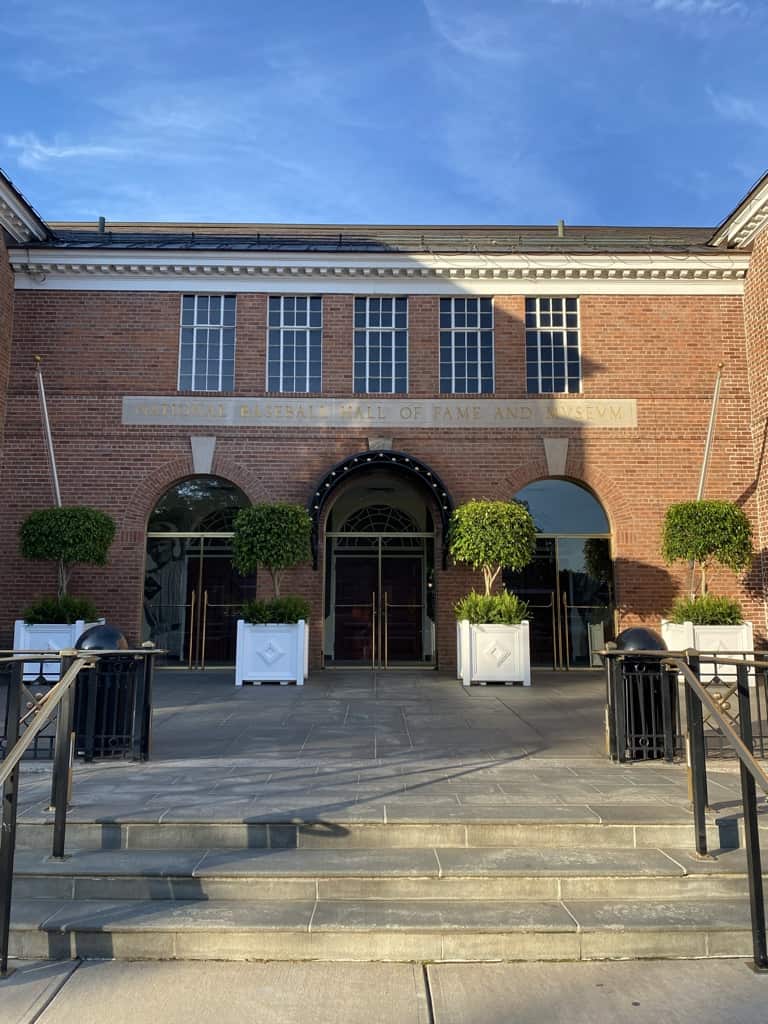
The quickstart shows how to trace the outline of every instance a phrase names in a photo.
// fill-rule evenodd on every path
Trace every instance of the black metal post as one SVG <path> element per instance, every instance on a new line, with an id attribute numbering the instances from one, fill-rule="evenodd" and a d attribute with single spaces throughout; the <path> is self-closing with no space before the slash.
<path id="1" fill-rule="evenodd" d="M 52 803 L 54 810 L 54 823 L 52 856 L 61 860 L 64 856 L 66 827 L 66 816 L 70 786 L 71 756 L 71 735 L 73 727 L 73 688 L 76 683 L 69 687 L 59 703 L 52 786 Z M 75 661 L 70 657 L 63 657 L 61 663 L 61 679 Z"/>
<path id="2" fill-rule="evenodd" d="M 752 930 L 754 966 L 756 970 L 768 971 L 768 950 L 766 942 L 766 927 L 755 780 L 742 762 L 740 767 L 743 808 Z M 752 752 L 753 746 L 748 670 L 746 665 L 738 665 L 737 670 L 737 679 L 741 737 L 748 749 Z"/>
<path id="3" fill-rule="evenodd" d="M 152 716 L 155 655 L 154 651 L 150 651 L 145 655 L 143 668 L 144 676 L 144 703 L 143 707 L 144 715 L 143 722 L 142 759 L 149 760 L 151 755 L 152 743 Z"/>
<path id="4" fill-rule="evenodd" d="M 688 753 L 690 770 L 695 832 L 696 851 L 701 856 L 707 855 L 706 823 L 705 812 L 708 801 L 706 779 L 706 756 L 703 723 L 703 713 L 700 699 L 687 684 L 685 689 L 688 730 Z M 700 680 L 700 660 L 697 653 L 687 656 L 688 665 L 696 678 Z"/>
<path id="5" fill-rule="evenodd" d="M 144 744 L 145 720 L 145 707 L 147 684 L 147 665 L 149 658 L 145 655 L 141 662 L 138 657 L 134 658 L 133 664 L 134 684 L 132 688 L 133 692 L 133 703 L 132 707 L 130 743 L 132 760 L 137 761 L 145 759 Z"/>
<path id="6" fill-rule="evenodd" d="M 616 750 L 616 760 L 620 763 L 626 763 L 627 739 L 626 688 L 624 672 L 624 658 L 613 658 L 612 662 L 614 695 L 614 727 Z"/>
<path id="7" fill-rule="evenodd" d="M 606 654 L 604 661 L 606 672 L 606 715 L 607 739 L 607 752 L 611 760 L 616 760 L 617 754 L 615 711 L 615 680 L 614 659 Z"/>
<path id="8" fill-rule="evenodd" d="M 85 702 L 83 751 L 83 758 L 85 762 L 92 762 L 94 758 L 97 703 L 99 678 L 102 668 L 102 664 L 100 660 L 96 666 L 85 670 L 85 677 L 83 681 L 83 697 Z"/>
<path id="9" fill-rule="evenodd" d="M 2 823 L 0 831 L 0 979 L 7 978 L 14 970 L 8 968 L 10 922 L 18 800 L 19 763 L 4 784 L 2 794 Z M 23 661 L 13 664 L 9 683 L 7 712 L 7 753 L 11 752 L 19 739 L 23 666 Z"/>
<path id="10" fill-rule="evenodd" d="M 677 672 L 663 668 L 660 664 L 663 732 L 664 760 L 671 763 L 674 759 L 675 735 L 672 696 L 673 690 L 677 684 Z"/>

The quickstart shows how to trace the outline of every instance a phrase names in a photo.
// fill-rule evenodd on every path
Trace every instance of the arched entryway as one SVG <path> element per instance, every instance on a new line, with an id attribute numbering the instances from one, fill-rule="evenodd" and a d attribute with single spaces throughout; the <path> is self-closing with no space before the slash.
<path id="1" fill-rule="evenodd" d="M 551 478 L 530 483 L 515 495 L 515 499 L 526 504 L 534 518 L 538 534 L 534 561 L 521 572 L 504 574 L 505 586 L 528 601 L 531 612 L 531 658 L 534 665 L 566 669 L 595 667 L 600 664 L 596 653 L 614 633 L 613 573 L 610 526 L 605 512 L 597 498 L 583 486 L 565 479 Z"/>
<path id="2" fill-rule="evenodd" d="M 187 478 L 178 482 L 160 498 L 148 520 L 143 607 L 143 636 L 168 652 L 164 659 L 165 664 L 194 667 L 234 664 L 236 629 L 235 624 L 242 602 L 255 594 L 255 577 L 240 577 L 231 566 L 231 541 L 234 518 L 238 511 L 251 503 L 236 485 L 222 478 L 207 475 Z"/>
<path id="3" fill-rule="evenodd" d="M 318 560 L 324 572 L 323 647 L 325 667 L 364 667 L 389 668 L 435 665 L 436 654 L 435 568 L 443 563 L 443 540 L 453 505 L 439 476 L 419 460 L 400 452 L 384 451 L 357 454 L 332 468 L 315 490 L 309 507 L 316 527 L 315 540 Z"/>

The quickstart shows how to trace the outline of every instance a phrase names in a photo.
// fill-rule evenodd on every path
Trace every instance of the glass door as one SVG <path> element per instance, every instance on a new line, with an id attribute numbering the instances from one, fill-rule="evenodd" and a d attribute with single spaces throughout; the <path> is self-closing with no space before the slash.
<path id="1" fill-rule="evenodd" d="M 597 667 L 599 662 L 596 653 L 613 634 L 612 568 L 609 538 L 591 537 L 541 537 L 537 539 L 534 560 L 521 572 L 504 574 L 505 587 L 527 601 L 530 609 L 531 661 L 534 666 L 564 669 Z"/>
<path id="2" fill-rule="evenodd" d="M 229 537 L 197 535 L 165 535 L 148 535 L 145 575 L 143 613 L 143 636 L 167 652 L 160 664 L 202 668 L 207 666 L 235 664 L 236 624 L 242 604 L 255 594 L 255 577 L 240 577 L 231 566 L 231 542 Z"/>
<path id="3" fill-rule="evenodd" d="M 383 668 L 429 663 L 433 661 L 434 641 L 431 629 L 427 629 L 433 604 L 431 560 L 433 536 L 350 534 L 328 534 L 327 543 L 327 578 L 326 599 L 328 611 L 326 634 L 326 664 L 335 666 L 356 665 Z"/>

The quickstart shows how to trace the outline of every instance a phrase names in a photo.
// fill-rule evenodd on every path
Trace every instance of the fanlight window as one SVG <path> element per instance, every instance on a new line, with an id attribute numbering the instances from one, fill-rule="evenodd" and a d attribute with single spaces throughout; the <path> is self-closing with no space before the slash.
<path id="1" fill-rule="evenodd" d="M 353 511 L 341 527 L 340 532 L 355 534 L 391 534 L 418 533 L 420 528 L 412 516 L 400 509 L 385 505 L 372 505 Z M 418 536 L 411 537 L 393 536 L 390 538 L 382 537 L 382 543 L 387 546 L 408 547 L 421 547 L 422 541 Z M 341 538 L 337 539 L 337 547 L 368 547 L 372 543 L 365 537 Z"/>
<path id="2" fill-rule="evenodd" d="M 538 533 L 550 535 L 584 534 L 589 535 L 610 535 L 610 526 L 604 510 L 596 498 L 583 487 L 564 479 L 545 479 L 529 484 L 515 495 L 515 500 L 525 503 L 533 517 Z"/>
<path id="3" fill-rule="evenodd" d="M 176 484 L 161 497 L 149 519 L 148 533 L 170 532 L 175 533 L 232 532 L 234 519 L 238 511 L 250 505 L 248 498 L 241 490 L 229 481 L 213 476 L 199 476 L 188 478 Z"/>

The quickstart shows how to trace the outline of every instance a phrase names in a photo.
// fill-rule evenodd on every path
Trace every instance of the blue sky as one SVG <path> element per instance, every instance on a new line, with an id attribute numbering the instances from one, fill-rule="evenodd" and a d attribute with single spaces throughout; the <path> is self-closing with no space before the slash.
<path id="1" fill-rule="evenodd" d="M 537 223 L 714 225 L 724 217 L 768 166 L 768 0 L 289 0 L 0 0 L 0 165 L 46 219 L 171 220 L 400 223 Z"/>

